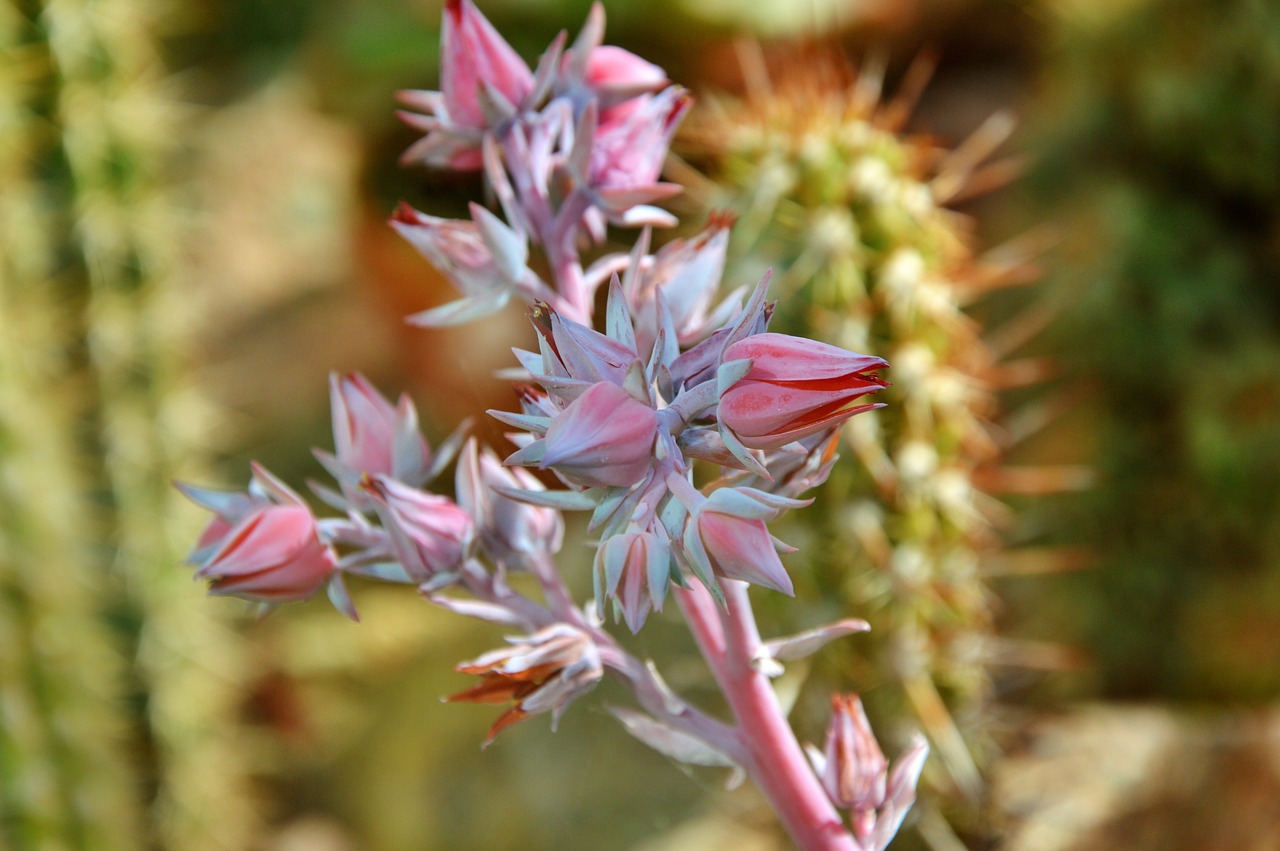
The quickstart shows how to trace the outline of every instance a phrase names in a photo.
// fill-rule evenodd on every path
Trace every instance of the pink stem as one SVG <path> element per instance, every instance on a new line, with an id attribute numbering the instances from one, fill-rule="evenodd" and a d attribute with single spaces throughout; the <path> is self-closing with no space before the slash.
<path id="1" fill-rule="evenodd" d="M 591 327 L 593 311 L 592 294 L 586 289 L 577 244 L 581 219 L 590 206 L 587 196 L 582 191 L 573 191 L 556 214 L 548 233 L 544 234 L 544 246 L 556 286 L 567 310 L 568 318 Z"/>
<path id="2" fill-rule="evenodd" d="M 846 828 L 809 765 L 787 721 L 769 681 L 751 663 L 761 644 L 745 583 L 731 580 L 722 581 L 728 609 L 721 612 L 708 592 L 698 584 L 676 593 L 691 629 L 736 718 L 746 758 L 743 767 L 770 803 L 791 836 L 802 851 L 863 851 Z"/>

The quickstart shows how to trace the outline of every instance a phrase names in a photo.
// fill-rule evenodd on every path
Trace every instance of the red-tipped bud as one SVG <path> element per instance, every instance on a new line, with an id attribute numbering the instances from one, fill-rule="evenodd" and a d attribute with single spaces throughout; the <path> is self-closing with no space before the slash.
<path id="1" fill-rule="evenodd" d="M 197 571 L 195 576 L 211 581 L 210 593 L 273 604 L 305 599 L 326 585 L 335 570 L 335 558 L 332 550 L 318 539 L 316 519 L 306 507 L 292 504 L 272 505 L 257 507 L 231 526 L 217 519 L 206 532 L 205 539 L 217 531 L 225 530 Z"/>
<path id="2" fill-rule="evenodd" d="M 879 405 L 857 405 L 854 400 L 887 386 L 887 382 L 872 373 L 889 365 L 881 358 L 853 353 L 821 342 L 777 333 L 760 333 L 727 346 L 720 360 L 725 363 L 751 360 L 751 369 L 721 394 L 718 410 L 718 420 L 748 448 L 773 449 L 839 424 L 855 414 Z"/>

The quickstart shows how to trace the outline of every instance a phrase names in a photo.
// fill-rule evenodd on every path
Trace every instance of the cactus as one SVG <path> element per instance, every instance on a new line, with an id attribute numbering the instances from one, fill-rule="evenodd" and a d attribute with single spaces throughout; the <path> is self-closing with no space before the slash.
<path id="1" fill-rule="evenodd" d="M 886 357 L 892 365 L 885 409 L 854 419 L 846 430 L 843 457 L 818 500 L 828 511 L 809 509 L 807 552 L 817 551 L 809 580 L 842 610 L 872 621 L 871 642 L 850 642 L 835 677 L 870 690 L 868 702 L 886 718 L 908 703 L 932 738 L 947 768 L 948 786 L 973 803 L 981 791 L 980 769 L 988 746 L 982 724 L 991 686 L 987 661 L 1004 645 L 993 633 L 993 595 L 983 576 L 1000 542 L 995 523 L 1003 512 L 986 491 L 999 482 L 1000 447 L 993 438 L 994 393 L 1026 372 L 1006 368 L 965 307 L 986 291 L 1030 279 L 1025 251 L 974 258 L 962 219 L 943 205 L 1009 176 L 1002 163 L 979 167 L 1010 132 L 1010 119 L 997 114 L 954 152 L 900 132 L 928 70 L 922 62 L 911 68 L 897 100 L 881 104 L 879 72 L 851 73 L 841 61 L 794 61 L 791 74 L 771 82 L 760 59 L 747 54 L 748 93 L 744 101 L 715 100 L 686 136 L 686 155 L 705 169 L 710 181 L 688 180 L 701 199 L 733 209 L 740 217 L 734 236 L 738 266 L 775 267 L 780 299 L 773 327 Z M 1032 491 L 1051 484 L 1032 472 Z M 750 278 L 753 272 L 740 271 L 729 278 Z"/>
<path id="2" fill-rule="evenodd" d="M 0 578 L 3 631 L 0 836 L 12 848 L 245 848 L 256 825 L 248 793 L 241 730 L 235 720 L 247 657 L 175 564 L 187 529 L 168 481 L 195 445 L 193 435 L 205 412 L 194 409 L 179 370 L 185 318 L 173 263 L 178 251 L 177 207 L 166 193 L 177 112 L 167 101 L 153 34 L 162 5 L 136 0 L 0 4 L 0 171 L 6 185 L 0 213 L 0 276 L 0 450 L 5 472 L 0 484 Z M 121 654 L 137 662 L 126 670 Z"/>
<path id="3" fill-rule="evenodd" d="M 81 387 L 73 353 L 77 330 L 58 277 L 57 194 L 35 177 L 56 155 L 57 138 L 47 127 L 47 58 L 38 28 L 24 9 L 7 3 L 0 5 L 0 179 L 5 187 L 0 204 L 0 392 L 0 846 L 16 849 L 127 849 L 136 847 L 139 807 L 127 755 L 128 722 L 121 696 L 122 661 L 101 618 L 105 587 L 84 531 L 90 509 L 77 449 L 77 401 Z"/>

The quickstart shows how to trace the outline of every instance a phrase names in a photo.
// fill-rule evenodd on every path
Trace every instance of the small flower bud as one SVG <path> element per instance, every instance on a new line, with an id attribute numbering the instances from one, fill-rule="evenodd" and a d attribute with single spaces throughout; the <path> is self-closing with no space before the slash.
<path id="1" fill-rule="evenodd" d="M 498 492 L 497 488 L 542 491 L 546 488 L 527 470 L 504 467 L 496 455 L 487 448 L 480 450 L 472 439 L 464 449 L 457 468 L 457 496 L 460 507 L 474 520 L 482 546 L 495 560 L 506 561 L 514 554 L 529 554 L 540 551 L 551 553 L 560 550 L 563 534 L 563 522 L 558 511 L 514 500 Z"/>
<path id="2" fill-rule="evenodd" d="M 888 365 L 878 357 L 853 353 L 816 341 L 771 332 L 750 336 L 726 347 L 720 362 L 751 361 L 751 369 L 721 393 L 717 417 L 747 448 L 774 449 L 842 422 L 853 415 L 880 405 L 854 405 L 854 400 L 885 387 L 887 382 L 871 373 Z"/>
<path id="3" fill-rule="evenodd" d="M 414 488 L 385 476 L 377 476 L 365 481 L 365 488 L 372 496 L 397 558 L 411 579 L 420 583 L 444 579 L 457 570 L 465 557 L 473 534 L 473 523 L 467 513 L 447 498 Z"/>
<path id="4" fill-rule="evenodd" d="M 478 128 L 487 124 L 480 96 L 485 85 L 501 96 L 512 106 L 518 106 L 533 88 L 533 76 L 527 65 L 470 0 L 447 0 L 441 37 L 441 89 L 448 116 L 452 121 Z"/>
<path id="5" fill-rule="evenodd" d="M 540 466 L 553 469 L 570 481 L 590 487 L 627 487 L 639 481 L 652 466 L 658 419 L 654 409 L 638 401 L 618 385 L 600 381 L 587 389 L 553 420 L 546 434 L 546 449 Z"/>
<path id="6" fill-rule="evenodd" d="M 669 582 L 670 550 L 666 542 L 650 532 L 632 531 L 606 538 L 597 550 L 595 562 L 595 577 L 598 599 L 608 596 L 617 604 L 616 612 L 620 610 L 628 628 L 634 633 L 641 628 L 650 610 L 661 610 Z"/>
<path id="7" fill-rule="evenodd" d="M 267 504 L 254 509 L 232 526 L 221 520 L 214 520 L 201 542 L 213 549 L 198 567 L 196 577 L 210 580 L 210 594 L 234 596 L 253 601 L 274 604 L 306 599 L 325 585 L 333 574 L 336 562 L 333 551 L 318 539 L 316 521 L 310 510 L 301 505 L 283 505 Z"/>
<path id="8" fill-rule="evenodd" d="M 334 374 L 330 377 L 331 403 L 336 460 L 341 467 L 353 474 L 354 481 L 358 481 L 360 475 L 386 475 L 414 484 L 419 484 L 429 463 L 430 452 L 418 429 L 416 412 L 407 396 L 403 396 L 395 407 L 363 376 L 355 372 L 341 376 Z"/>

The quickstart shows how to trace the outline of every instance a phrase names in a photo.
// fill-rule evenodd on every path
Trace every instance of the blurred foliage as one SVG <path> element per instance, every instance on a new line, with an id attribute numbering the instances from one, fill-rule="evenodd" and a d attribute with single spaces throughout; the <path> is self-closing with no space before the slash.
<path id="1" fill-rule="evenodd" d="M 1094 387 L 1100 485 L 1087 501 L 1074 504 L 1055 525 L 1061 538 L 1097 549 L 1101 568 L 1077 579 L 1078 593 L 1034 605 L 1073 608 L 1070 619 L 1096 656 L 1102 692 L 1111 696 L 1258 700 L 1280 694 L 1280 285 L 1280 29 L 1280 7 L 1263 0 L 1234 0 L 1211 4 L 1182 0 L 1153 0 L 1118 12 L 1066 15 L 1060 21 L 1039 124 L 1040 161 L 1033 187 L 1058 209 L 1065 236 L 1057 282 L 1065 301 L 1079 301 L 1057 336 L 1063 362 Z"/>

